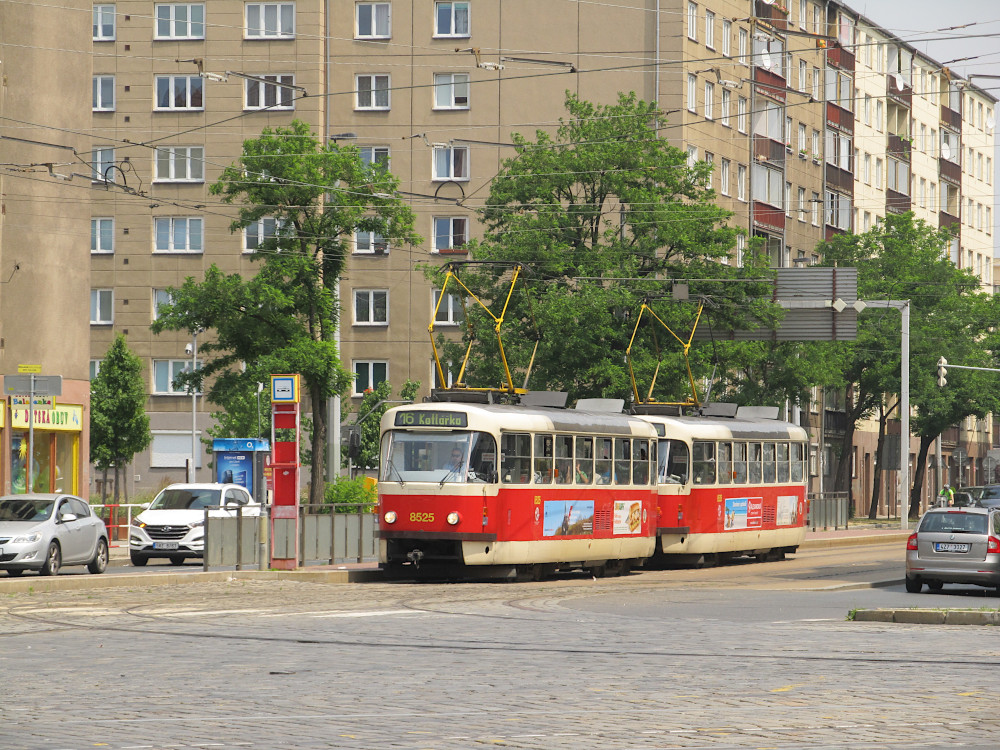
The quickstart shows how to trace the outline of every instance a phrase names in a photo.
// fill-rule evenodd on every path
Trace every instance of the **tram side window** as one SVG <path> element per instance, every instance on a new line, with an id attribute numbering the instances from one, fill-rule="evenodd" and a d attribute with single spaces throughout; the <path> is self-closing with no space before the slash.
<path id="1" fill-rule="evenodd" d="M 791 459 L 791 481 L 801 482 L 804 478 L 804 465 L 805 461 L 804 446 L 802 443 L 792 443 L 790 447 Z"/>
<path id="2" fill-rule="evenodd" d="M 747 443 L 733 443 L 733 473 L 734 483 L 739 484 L 745 484 L 747 481 L 748 470 L 747 465 Z"/>
<path id="3" fill-rule="evenodd" d="M 575 454 L 574 479 L 577 484 L 591 484 L 594 480 L 594 439 L 590 437 L 577 437 L 575 444 Z"/>
<path id="4" fill-rule="evenodd" d="M 763 481 L 766 483 L 774 483 L 776 480 L 775 445 L 776 444 L 769 442 L 763 443 Z"/>
<path id="5" fill-rule="evenodd" d="M 572 464 L 573 446 L 573 436 L 561 435 L 555 437 L 555 482 L 558 484 L 567 484 L 572 482 L 573 476 Z"/>
<path id="6" fill-rule="evenodd" d="M 749 480 L 751 484 L 759 484 L 762 480 L 762 448 L 761 443 L 748 443 L 748 450 Z"/>
<path id="7" fill-rule="evenodd" d="M 694 484 L 711 484 L 716 482 L 715 443 L 706 441 L 695 441 L 692 447 Z"/>
<path id="8" fill-rule="evenodd" d="M 612 475 L 612 439 L 608 438 L 597 438 L 597 457 L 595 463 L 595 473 L 597 484 L 610 484 Z"/>
<path id="9" fill-rule="evenodd" d="M 632 451 L 633 471 L 632 478 L 634 484 L 647 484 L 649 480 L 649 441 L 642 439 L 635 439 L 632 443 Z"/>
<path id="10" fill-rule="evenodd" d="M 553 477 L 553 435 L 535 435 L 534 444 L 534 484 L 548 484 L 552 483 Z"/>
<path id="11" fill-rule="evenodd" d="M 733 469 L 733 448 L 732 443 L 726 442 L 720 442 L 718 445 L 718 480 L 720 484 L 730 484 L 734 476 Z"/>
<path id="12" fill-rule="evenodd" d="M 789 443 L 778 443 L 776 447 L 777 451 L 777 482 L 788 482 L 790 477 L 789 458 Z"/>
<path id="13" fill-rule="evenodd" d="M 631 476 L 630 446 L 631 440 L 628 438 L 614 438 L 614 483 L 626 485 L 630 484 Z"/>
<path id="14" fill-rule="evenodd" d="M 473 482 L 497 482 L 496 443 L 493 436 L 483 432 L 477 432 L 472 434 L 473 441 L 469 464 L 468 479 Z"/>
<path id="15" fill-rule="evenodd" d="M 687 444 L 677 440 L 660 440 L 658 456 L 658 482 L 663 483 L 683 484 L 687 482 L 690 475 L 689 466 L 689 453 Z"/>
<path id="16" fill-rule="evenodd" d="M 503 433 L 501 437 L 501 475 L 504 483 L 528 483 L 531 476 L 530 469 L 530 454 L 531 440 L 529 434 L 515 433 Z"/>

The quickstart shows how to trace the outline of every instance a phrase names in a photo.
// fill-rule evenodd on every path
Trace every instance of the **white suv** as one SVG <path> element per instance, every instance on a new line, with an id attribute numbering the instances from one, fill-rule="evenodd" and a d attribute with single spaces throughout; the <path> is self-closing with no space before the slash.
<path id="1" fill-rule="evenodd" d="M 173 484 L 163 489 L 149 505 L 132 520 L 129 538 L 130 559 L 133 565 L 144 566 L 151 557 L 168 558 L 173 565 L 182 565 L 187 558 L 202 558 L 204 553 L 204 525 L 206 508 L 220 508 L 208 511 L 212 517 L 234 517 L 237 507 L 242 507 L 243 516 L 260 516 L 261 507 L 243 486 L 233 484 L 198 483 L 194 484 Z"/>

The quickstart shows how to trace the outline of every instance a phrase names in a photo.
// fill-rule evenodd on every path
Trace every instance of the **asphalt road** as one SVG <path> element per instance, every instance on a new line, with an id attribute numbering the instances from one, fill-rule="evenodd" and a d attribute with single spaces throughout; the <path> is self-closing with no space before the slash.
<path id="1" fill-rule="evenodd" d="M 327 584 L 280 580 L 202 582 L 144 587 L 134 582 L 111 589 L 12 594 L 0 598 L 0 657 L 4 686 L 0 709 L 0 748 L 35 750 L 158 750 L 162 748 L 402 748 L 445 750 L 475 748 L 895 748 L 996 747 L 1000 720 L 996 719 L 998 650 L 993 629 L 859 623 L 844 619 L 852 607 L 930 605 L 944 599 L 950 606 L 997 607 L 1000 599 L 980 592 L 907 595 L 899 584 L 871 588 L 871 584 L 901 579 L 902 553 L 897 544 L 802 552 L 787 561 L 682 571 L 648 571 L 620 579 L 565 578 L 525 584 Z"/>

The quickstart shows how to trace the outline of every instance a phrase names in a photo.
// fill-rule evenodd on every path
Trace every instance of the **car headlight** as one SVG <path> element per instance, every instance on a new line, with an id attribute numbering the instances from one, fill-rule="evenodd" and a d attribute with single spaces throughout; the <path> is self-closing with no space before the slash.
<path id="1" fill-rule="evenodd" d="M 446 517 L 448 524 L 453 525 L 457 525 L 460 520 L 460 516 L 458 512 L 450 512 Z"/>
<path id="2" fill-rule="evenodd" d="M 388 511 L 384 514 L 383 518 L 385 522 L 391 524 L 396 522 L 397 516 L 396 512 L 392 511 Z"/>
<path id="3" fill-rule="evenodd" d="M 11 543 L 19 544 L 28 543 L 35 543 L 41 540 L 42 536 L 41 532 L 37 532 L 15 537 L 11 539 Z"/>
<path id="4" fill-rule="evenodd" d="M 132 519 L 131 524 L 132 525 L 139 528 L 144 528 L 146 525 L 146 523 L 142 521 L 137 517 Z"/>

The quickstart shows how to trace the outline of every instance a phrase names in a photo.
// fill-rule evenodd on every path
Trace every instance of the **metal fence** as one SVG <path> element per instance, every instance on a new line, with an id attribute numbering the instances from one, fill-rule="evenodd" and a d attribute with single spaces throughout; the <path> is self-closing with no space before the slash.
<path id="1" fill-rule="evenodd" d="M 109 545 L 113 547 L 128 547 L 129 533 L 132 518 L 140 513 L 145 508 L 140 504 L 129 504 L 91 504 L 92 511 L 105 522 L 108 532 Z"/>
<path id="2" fill-rule="evenodd" d="M 809 495 L 809 509 L 807 519 L 807 527 L 813 530 L 820 529 L 839 529 L 848 527 L 849 507 L 848 492 L 828 492 Z"/>

